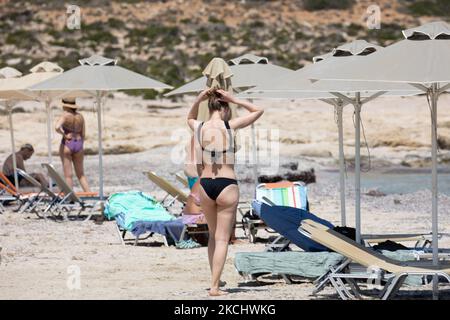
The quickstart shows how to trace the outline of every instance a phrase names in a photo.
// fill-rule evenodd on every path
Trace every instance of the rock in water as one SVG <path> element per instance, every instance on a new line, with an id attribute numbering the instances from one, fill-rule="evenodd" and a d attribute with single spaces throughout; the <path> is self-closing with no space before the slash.
<path id="1" fill-rule="evenodd" d="M 298 181 L 304 182 L 306 184 L 312 183 L 316 182 L 316 178 L 315 173 L 313 168 L 309 169 L 311 170 L 296 172 L 289 172 L 283 175 L 284 176 L 278 175 L 263 175 L 259 176 L 258 181 L 260 183 L 272 183 L 279 182 L 284 180 L 293 182 Z"/>

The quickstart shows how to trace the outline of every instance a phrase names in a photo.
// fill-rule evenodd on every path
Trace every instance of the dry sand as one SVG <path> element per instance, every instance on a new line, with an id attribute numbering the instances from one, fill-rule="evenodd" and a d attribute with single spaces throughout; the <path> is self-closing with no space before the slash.
<path id="1" fill-rule="evenodd" d="M 183 250 L 162 246 L 162 238 L 156 237 L 143 241 L 138 247 L 120 244 L 113 222 L 66 222 L 44 221 L 33 215 L 15 213 L 10 210 L 0 216 L 0 299 L 111 299 L 118 298 L 141 299 L 207 299 L 209 275 L 205 248 Z M 164 195 L 146 179 L 141 171 L 153 169 L 177 184 L 172 173 L 182 170 L 182 165 L 168 160 L 168 155 L 174 154 L 173 159 L 178 159 L 172 148 L 181 146 L 172 135 L 173 130 L 184 126 L 187 103 L 152 102 L 126 98 L 120 95 L 115 100 L 110 99 L 105 110 L 105 149 L 114 151 L 117 146 L 139 148 L 143 152 L 104 156 L 106 192 L 140 189 L 159 197 Z M 332 108 L 319 102 L 285 103 L 264 103 L 266 111 L 257 128 L 277 128 L 282 142 L 280 146 L 280 164 L 298 160 L 300 169 L 314 167 L 318 173 L 317 183 L 309 185 L 309 197 L 313 213 L 334 223 L 339 224 L 338 182 L 323 174 L 323 169 L 336 169 L 337 138 Z M 420 160 L 429 156 L 429 118 L 426 100 L 422 98 L 382 99 L 375 101 L 363 108 L 363 116 L 369 147 L 379 141 L 380 147 L 371 148 L 373 162 L 384 168 L 397 167 L 407 156 L 416 155 Z M 362 195 L 363 233 L 429 232 L 431 228 L 431 195 L 429 191 L 420 191 L 410 194 L 375 197 Z M 313 286 L 309 281 L 287 286 L 282 280 L 265 279 L 263 284 L 245 283 L 232 266 L 235 252 L 264 250 L 264 242 L 253 244 L 248 243 L 231 246 L 223 277 L 231 293 L 225 299 L 321 299 L 337 298 L 330 287 L 317 297 L 310 296 Z M 14 114 L 16 133 L 17 144 L 32 142 L 38 152 L 27 164 L 29 171 L 41 170 L 39 163 L 46 161 L 46 138 L 45 115 L 38 104 L 27 103 L 24 107 L 35 112 Z M 439 230 L 445 233 L 450 231 L 450 197 L 441 194 L 439 201 L 440 221 Z M 251 177 L 250 165 L 241 164 L 236 168 L 241 181 L 241 200 L 249 199 L 252 186 L 247 182 Z M 352 158 L 353 139 L 352 110 L 346 106 L 345 117 L 345 131 L 346 157 Z M 439 113 L 439 135 L 450 136 L 450 114 L 445 106 L 450 98 L 444 96 Z M 6 120 L 3 116 L 0 121 L 0 157 L 4 158 L 9 151 L 9 134 Z M 88 148 L 96 149 L 96 115 L 85 110 L 88 127 Z M 81 273 L 81 289 L 71 291 L 67 286 L 69 266 L 79 266 Z M 93 188 L 97 187 L 97 156 L 86 156 L 86 171 Z M 353 222 L 354 198 L 352 182 L 347 181 L 347 199 L 348 221 Z M 450 237 L 445 236 L 439 244 L 450 248 Z M 53 150 L 57 150 L 59 140 L 56 136 L 52 139 Z M 89 108 L 90 100 L 85 100 L 80 104 Z M 440 157 L 446 156 L 449 151 L 441 150 Z M 146 108 L 157 103 L 162 108 Z M 268 234 L 261 231 L 260 236 L 266 239 Z M 56 159 L 56 167 L 61 170 L 60 162 Z M 242 237 L 242 231 L 238 229 L 238 236 Z"/>

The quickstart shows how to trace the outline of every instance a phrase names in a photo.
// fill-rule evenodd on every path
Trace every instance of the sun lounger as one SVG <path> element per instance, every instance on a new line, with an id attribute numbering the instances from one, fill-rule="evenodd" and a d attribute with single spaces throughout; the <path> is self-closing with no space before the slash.
<path id="1" fill-rule="evenodd" d="M 16 201 L 17 199 L 15 196 L 11 195 L 12 190 L 8 190 L 9 188 L 3 184 L 1 182 L 0 184 L 0 213 L 2 213 L 5 211 L 4 204 Z"/>
<path id="2" fill-rule="evenodd" d="M 13 183 L 3 174 L 5 173 L 0 172 L 0 181 L 2 184 L 2 188 L 8 192 L 9 193 L 17 193 L 17 190 Z"/>
<path id="3" fill-rule="evenodd" d="M 18 174 L 30 184 L 30 185 L 39 190 L 37 194 L 37 200 L 33 203 L 28 203 L 28 205 L 24 205 L 21 210 L 23 212 L 27 211 L 29 212 L 33 212 L 40 217 L 44 217 L 46 216 L 41 214 L 46 212 L 51 209 L 51 207 L 61 200 L 61 198 L 47 187 L 48 186 L 43 185 L 38 181 L 30 175 L 21 169 L 17 169 Z M 38 206 L 46 199 L 46 207 L 42 210 L 37 210 Z"/>
<path id="4" fill-rule="evenodd" d="M 185 205 L 188 199 L 188 195 L 175 186 L 165 179 L 154 172 L 151 171 L 143 173 L 162 190 L 167 193 L 161 201 L 164 207 L 168 209 L 172 206 L 175 201 L 177 201 L 183 206 Z M 196 224 L 188 223 L 190 224 L 185 224 L 182 233 L 182 238 L 183 240 L 185 235 L 191 235 L 209 233 L 206 224 Z"/>
<path id="5" fill-rule="evenodd" d="M 285 206 L 274 206 L 254 201 L 254 211 L 265 220 L 268 226 L 282 235 L 286 241 L 277 243 L 275 246 L 271 244 L 266 246 L 266 252 L 250 253 L 239 253 L 236 257 L 235 264 L 237 269 L 240 273 L 248 278 L 253 278 L 263 272 L 281 275 L 288 284 L 292 282 L 290 277 L 293 275 L 307 277 L 303 267 L 309 264 L 297 262 L 288 268 L 284 266 L 284 261 L 279 260 L 283 255 L 278 256 L 277 253 L 282 253 L 286 250 L 297 250 L 288 246 L 293 243 L 299 248 L 307 252 L 293 251 L 289 259 L 296 259 L 300 257 L 307 259 L 311 256 L 314 261 L 315 257 L 314 253 L 318 251 L 329 251 L 330 249 L 312 240 L 308 237 L 304 235 L 298 230 L 303 220 L 311 219 L 330 228 L 334 227 L 331 223 L 316 216 L 304 210 Z M 405 252 L 395 252 L 383 251 L 384 254 L 393 258 L 403 260 L 408 259 L 412 261 L 428 258 L 423 252 L 415 250 L 405 250 Z M 377 236 L 369 236 L 374 242 L 379 242 L 394 238 L 406 241 L 413 241 L 424 238 L 420 235 L 402 235 L 400 239 L 399 235 Z M 323 288 L 325 284 L 329 283 L 329 278 L 325 277 L 322 279 L 318 279 L 318 283 L 325 281 L 319 288 Z M 417 278 L 409 277 L 406 281 L 410 284 L 417 285 Z M 290 271 L 286 273 L 282 273 L 282 269 Z M 339 269 L 338 264 L 334 268 Z"/>
<path id="6" fill-rule="evenodd" d="M 8 195 L 4 195 L 0 194 L 0 213 L 4 213 L 5 210 L 4 205 L 10 202 L 16 201 L 16 198 L 12 196 Z"/>
<path id="7" fill-rule="evenodd" d="M 159 176 L 155 172 L 149 171 L 144 173 L 147 177 L 161 189 L 167 193 L 161 201 L 161 203 L 167 208 L 171 207 L 177 200 L 184 205 L 187 201 L 188 197 L 185 193 L 165 179 Z"/>
<path id="8" fill-rule="evenodd" d="M 173 244 L 181 240 L 183 235 L 184 225 L 181 218 L 177 218 L 172 215 L 155 199 L 149 195 L 139 191 L 129 191 L 114 194 L 109 197 L 105 205 L 104 214 L 109 219 L 115 219 L 118 233 L 122 243 L 125 244 L 125 237 L 128 231 L 134 235 L 134 244 L 137 245 L 139 240 L 145 239 L 156 233 L 163 237 L 165 245 Z M 149 233 L 147 237 L 141 239 L 141 235 Z"/>
<path id="9" fill-rule="evenodd" d="M 187 178 L 179 173 L 176 173 L 175 176 L 178 181 L 185 187 L 189 187 L 188 181 Z"/>
<path id="10" fill-rule="evenodd" d="M 19 206 L 14 210 L 20 212 L 24 211 L 21 209 L 28 207 L 34 203 L 38 198 L 38 194 L 33 192 L 27 193 L 23 193 L 19 192 L 11 181 L 0 171 L 0 194 L 6 195 L 7 193 L 10 197 L 14 197 L 19 204 Z"/>
<path id="11" fill-rule="evenodd" d="M 64 213 L 64 218 L 68 218 L 72 210 L 77 210 L 78 212 L 77 217 L 80 217 L 82 212 L 87 212 L 85 220 L 89 220 L 92 215 L 99 204 L 101 204 L 101 200 L 96 193 L 77 193 L 67 184 L 65 180 L 56 170 L 51 164 L 43 163 L 42 166 L 47 170 L 48 174 L 58 187 L 60 191 L 58 195 L 59 200 L 55 202 L 53 206 L 58 214 Z M 53 210 L 46 210 L 53 214 Z"/>
<path id="12" fill-rule="evenodd" d="M 288 284 L 292 283 L 292 276 L 313 280 L 328 272 L 331 267 L 337 267 L 345 259 L 342 255 L 332 252 L 312 252 L 290 251 L 288 252 L 237 252 L 234 261 L 234 265 L 239 274 L 247 280 L 254 280 L 263 275 L 271 274 L 281 276 Z"/>
<path id="13" fill-rule="evenodd" d="M 138 241 L 140 240 L 140 236 L 146 233 L 150 233 L 150 237 L 155 233 L 159 234 L 163 237 L 165 246 L 169 246 L 171 244 L 175 244 L 184 238 L 184 233 L 185 226 L 180 217 L 176 219 L 171 221 L 165 222 L 156 222 L 140 221 L 135 223 L 133 227 L 130 231 L 135 236 L 135 240 L 134 244 L 137 245 Z"/>
<path id="14" fill-rule="evenodd" d="M 372 246 L 373 244 L 377 244 L 388 240 L 398 242 L 414 242 L 414 249 L 420 250 L 424 250 L 427 248 L 431 248 L 432 244 L 432 233 L 426 234 L 380 234 L 364 235 L 360 235 L 365 245 L 368 247 Z M 438 237 L 439 239 L 443 236 L 439 233 Z"/>
<path id="15" fill-rule="evenodd" d="M 322 280 L 318 285 L 323 287 L 323 283 L 329 281 L 342 299 L 361 298 L 361 290 L 356 281 L 357 280 L 366 279 L 378 280 L 380 284 L 385 283 L 380 295 L 383 300 L 393 297 L 398 291 L 408 276 L 420 276 L 424 277 L 439 276 L 440 278 L 450 282 L 450 264 L 442 264 L 438 266 L 433 266 L 430 261 L 404 262 L 397 261 L 387 257 L 348 238 L 319 223 L 309 220 L 304 220 L 299 231 L 313 240 L 346 257 L 347 261 L 337 269 L 331 268 L 330 272 Z M 353 262 L 357 263 L 367 269 L 359 273 L 349 273 L 343 271 Z"/>
<path id="16" fill-rule="evenodd" d="M 0 194 L 8 194 L 12 196 L 13 196 L 17 195 L 17 191 L 16 193 L 15 188 L 13 189 L 9 186 L 2 183 L 2 180 L 0 176 Z"/>
<path id="17" fill-rule="evenodd" d="M 276 206 L 268 199 L 263 196 L 263 200 L 268 203 L 266 204 L 253 200 L 253 212 L 264 220 L 267 225 L 279 233 L 284 234 L 288 241 L 279 241 L 279 245 L 271 245 L 266 246 L 266 251 L 281 251 L 285 250 L 292 240 L 298 246 L 306 251 L 313 251 L 309 247 L 305 247 L 306 243 L 302 240 L 302 236 L 298 234 L 297 229 L 301 221 L 311 215 L 314 221 L 324 224 L 331 228 L 334 227 L 331 223 L 314 215 L 304 210 L 290 207 L 280 206 Z M 368 247 L 388 240 L 398 242 L 411 242 L 415 243 L 413 249 L 416 250 L 427 251 L 431 246 L 431 234 L 422 234 L 418 233 L 414 234 L 396 234 L 362 235 L 363 242 Z M 420 256 L 423 259 L 426 255 L 424 254 Z M 439 234 L 440 239 L 443 234 Z M 327 249 L 322 248 L 322 251 Z"/>
<path id="18" fill-rule="evenodd" d="M 307 187 L 301 182 L 279 182 L 277 183 L 264 183 L 257 186 L 255 200 L 260 201 L 274 205 L 283 206 L 287 206 L 309 210 L 309 204 L 307 198 Z M 250 214 L 246 215 L 240 210 L 241 214 L 243 217 L 242 222 L 244 231 L 250 242 L 254 243 L 256 240 L 256 236 L 258 229 L 266 229 L 268 228 L 264 221 L 255 217 L 250 209 Z M 282 238 L 277 238 L 277 242 L 282 241 Z"/>

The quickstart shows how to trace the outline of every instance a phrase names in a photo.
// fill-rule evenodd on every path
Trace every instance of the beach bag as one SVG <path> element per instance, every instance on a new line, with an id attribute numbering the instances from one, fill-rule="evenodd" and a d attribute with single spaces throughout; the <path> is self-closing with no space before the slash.
<path id="1" fill-rule="evenodd" d="M 355 228 L 347 227 L 337 226 L 332 229 L 348 238 L 353 239 L 351 240 L 356 241 L 356 230 Z"/>
<path id="2" fill-rule="evenodd" d="M 389 240 L 382 242 L 372 247 L 376 250 L 379 251 L 384 250 L 389 251 L 408 250 L 408 248 L 403 245 L 390 240 Z"/>

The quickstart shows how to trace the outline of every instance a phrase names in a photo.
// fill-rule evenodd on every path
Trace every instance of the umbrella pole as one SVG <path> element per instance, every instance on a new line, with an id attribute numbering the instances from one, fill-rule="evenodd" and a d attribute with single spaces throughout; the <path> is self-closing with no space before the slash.
<path id="1" fill-rule="evenodd" d="M 12 156 L 14 175 L 14 184 L 17 191 L 19 191 L 19 187 L 17 169 L 17 163 L 15 149 L 15 143 L 14 134 L 13 121 L 12 114 L 13 108 L 11 104 L 7 104 L 8 116 L 9 121 L 10 133 L 12 152 Z"/>
<path id="2" fill-rule="evenodd" d="M 52 164 L 52 154 L 51 137 L 52 131 L 51 126 L 52 122 L 51 118 L 52 118 L 51 114 L 50 101 L 48 98 L 45 102 L 46 106 L 47 118 L 47 140 L 48 156 L 48 160 L 49 164 Z M 50 191 L 51 189 L 52 191 L 52 180 L 50 176 L 48 178 Z"/>
<path id="3" fill-rule="evenodd" d="M 439 264 L 438 253 L 438 188 L 437 165 L 437 105 L 438 95 L 437 84 L 433 84 L 431 94 L 431 123 L 432 151 L 432 239 L 433 261 L 433 265 L 437 266 Z M 438 279 L 437 275 L 434 275 L 433 280 L 433 299 L 438 299 Z"/>
<path id="4" fill-rule="evenodd" d="M 361 242 L 361 223 L 360 200 L 360 120 L 361 104 L 360 95 L 359 91 L 356 95 L 354 104 L 355 114 L 355 220 L 356 238 L 356 242 L 359 243 Z"/>
<path id="5" fill-rule="evenodd" d="M 254 190 L 256 190 L 258 183 L 258 164 L 257 153 L 256 136 L 256 132 L 254 124 L 251 124 L 252 142 L 253 147 L 252 148 L 253 169 L 254 180 L 255 188 Z"/>
<path id="6" fill-rule="evenodd" d="M 254 187 L 255 193 L 258 183 L 258 162 L 257 153 L 256 136 L 256 132 L 255 127 L 253 122 L 251 125 L 252 143 L 253 147 L 252 148 L 253 170 L 254 182 Z M 251 102 L 253 102 L 253 100 L 248 100 Z"/>
<path id="7" fill-rule="evenodd" d="M 345 163 L 344 158 L 343 135 L 343 105 L 342 101 L 338 101 L 335 106 L 337 115 L 338 132 L 339 148 L 339 163 L 340 185 L 340 194 L 341 216 L 341 225 L 346 227 L 346 216 L 345 193 Z"/>
<path id="8" fill-rule="evenodd" d="M 103 200 L 103 161 L 102 156 L 103 158 L 102 143 L 102 118 L 101 99 L 101 95 L 100 91 L 96 91 L 96 100 L 98 127 L 98 147 L 99 175 L 99 196 L 100 200 Z"/>

